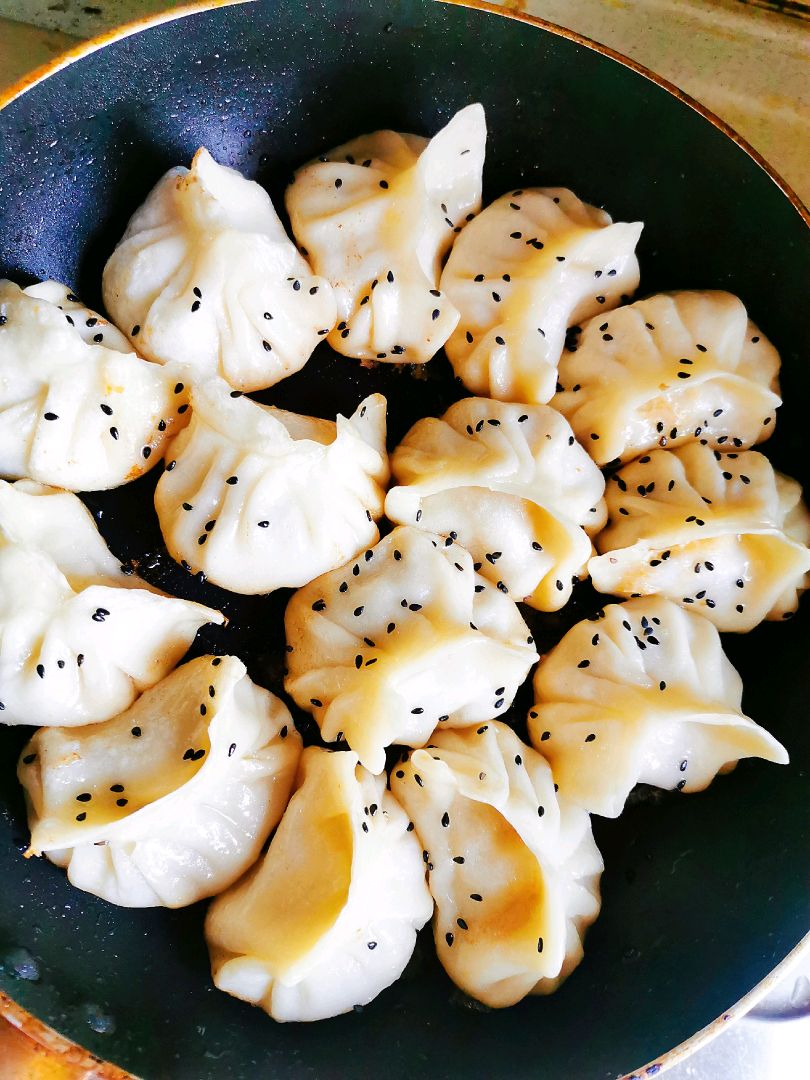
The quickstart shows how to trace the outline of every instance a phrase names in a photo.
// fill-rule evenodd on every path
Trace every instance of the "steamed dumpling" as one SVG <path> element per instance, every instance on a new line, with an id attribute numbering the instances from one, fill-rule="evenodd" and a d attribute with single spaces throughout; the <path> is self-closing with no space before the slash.
<path id="1" fill-rule="evenodd" d="M 414 823 L 429 871 L 429 886 L 436 904 L 434 935 L 438 955 L 449 976 L 464 992 L 492 1007 L 510 1006 L 530 993 L 548 993 L 555 989 L 583 958 L 583 935 L 600 910 L 599 879 L 604 864 L 592 836 L 589 814 L 557 795 L 549 763 L 503 723 L 493 722 L 476 729 L 437 732 L 428 748 L 415 751 L 392 772 L 391 789 Z"/>
<path id="2" fill-rule="evenodd" d="M 124 907 L 181 907 L 225 889 L 256 860 L 267 837 L 284 812 L 302 747 L 286 707 L 278 698 L 252 683 L 238 658 L 205 656 L 190 662 L 144 693 L 130 709 L 107 722 L 69 731 L 42 727 L 24 748 L 17 773 L 28 798 L 32 854 L 43 854 L 66 870 L 72 885 Z"/>
<path id="3" fill-rule="evenodd" d="M 75 495 L 23 480 L 12 485 L 0 480 L 0 723 L 72 726 L 106 720 L 127 708 L 137 695 L 166 676 L 184 655 L 202 624 L 225 622 L 222 614 L 207 607 L 162 594 L 125 570 L 105 545 L 88 510 Z"/>
<path id="4" fill-rule="evenodd" d="M 219 373 L 236 389 L 250 391 L 270 386 L 303 367 L 321 337 L 326 335 L 335 322 L 335 303 L 329 283 L 316 276 L 288 238 L 268 196 L 260 185 L 217 163 L 203 147 L 195 154 L 190 170 L 180 166 L 167 171 L 132 218 L 105 268 L 103 278 L 104 301 L 108 311 L 148 359 L 163 363 L 175 361 L 190 367 L 195 380 Z"/>
<path id="5" fill-rule="evenodd" d="M 481 398 L 466 398 L 451 406 L 441 419 L 427 418 L 417 421 L 392 456 L 392 472 L 400 485 L 391 489 L 386 500 L 386 515 L 400 524 L 419 524 L 420 528 L 454 538 L 474 556 L 474 568 L 505 593 L 547 612 L 561 608 L 571 596 L 572 579 L 583 575 L 593 549 L 589 536 L 605 525 L 604 480 L 599 470 L 575 441 L 568 423 L 551 407 L 505 404 Z"/>
<path id="6" fill-rule="evenodd" d="M 463 232 L 454 245 L 441 278 L 441 289 L 460 312 L 460 320 L 445 348 L 456 374 L 472 393 L 512 402 L 545 403 L 553 396 L 567 328 L 598 313 L 612 310 L 636 289 L 640 277 L 635 249 L 643 224 L 613 223 L 608 213 L 582 202 L 571 191 L 561 188 L 536 188 L 509 192 L 485 209 Z"/>
<path id="7" fill-rule="evenodd" d="M 238 593 L 266 593 L 284 586 L 299 586 L 351 558 L 380 537 L 376 521 L 381 517 L 387 480 L 385 398 L 377 394 L 366 399 L 349 419 L 339 415 L 336 423 L 280 410 L 231 393 L 218 378 L 193 389 L 193 412 L 190 425 L 172 445 L 169 462 L 156 488 L 155 503 L 165 541 L 172 556 L 218 585 Z"/>
<path id="8" fill-rule="evenodd" d="M 462 227 L 480 208 L 486 130 L 482 106 L 471 105 L 461 110 L 431 139 L 385 130 L 358 137 L 299 169 L 285 197 L 295 237 L 306 250 L 316 270 L 333 284 L 339 323 L 328 339 L 333 348 L 344 355 L 370 361 L 425 363 L 442 347 L 458 321 L 458 311 L 439 288 L 442 259 Z"/>
<path id="9" fill-rule="evenodd" d="M 0 279 L 0 475 L 11 479 L 26 477 L 74 491 L 115 488 L 147 472 L 162 458 L 167 438 L 185 422 L 186 399 L 175 375 L 139 358 L 122 334 L 103 318 L 85 307 L 66 287 L 52 280 L 22 289 L 12 282 Z"/>
<path id="10" fill-rule="evenodd" d="M 300 707 L 312 712 L 327 742 L 343 737 L 371 772 L 380 773 L 385 765 L 385 748 L 394 743 L 423 746 L 438 723 L 450 727 L 476 725 L 506 710 L 537 657 L 531 636 L 514 601 L 473 572 L 471 555 L 458 545 L 412 527 L 399 527 L 354 562 L 324 575 L 293 595 L 285 614 L 288 674 L 284 687 Z"/>
<path id="11" fill-rule="evenodd" d="M 755 451 L 723 454 L 694 442 L 675 450 L 655 450 L 622 468 L 609 482 L 606 493 L 610 522 L 595 542 L 601 554 L 588 563 L 593 582 L 598 591 L 619 596 L 660 594 L 703 614 L 722 631 L 748 631 L 764 619 L 786 619 L 796 610 L 800 593 L 810 585 L 810 516 L 802 501 L 799 483 L 775 471 L 765 456 Z"/>
<path id="12" fill-rule="evenodd" d="M 709 621 L 659 597 L 646 597 L 608 606 L 594 618 L 577 623 L 539 664 L 534 681 L 536 703 L 528 715 L 530 740 L 549 760 L 562 796 L 590 811 L 609 817 L 618 817 L 632 788 L 638 783 L 690 792 L 704 790 L 718 772 L 725 772 L 743 757 L 759 757 L 778 763 L 788 763 L 785 747 L 741 712 L 742 680 L 724 653 L 718 631 Z"/>
<path id="13" fill-rule="evenodd" d="M 303 754 L 298 787 L 265 856 L 249 875 L 212 903 L 205 925 L 215 984 L 222 990 L 262 1008 L 278 1021 L 312 1021 L 338 1015 L 369 1002 L 401 975 L 413 951 L 417 932 L 430 918 L 433 906 L 426 884 L 421 849 L 404 813 L 386 789 L 385 776 L 374 777 L 357 764 L 356 754 L 310 747 Z"/>
<path id="14" fill-rule="evenodd" d="M 780 405 L 778 376 L 780 364 L 778 352 L 747 317 L 746 309 L 738 298 L 726 292 L 684 292 L 655 295 L 588 322 L 573 347 L 564 352 L 558 369 L 561 388 L 552 403 L 569 419 L 578 438 L 598 464 L 630 459 L 658 445 L 670 448 L 700 438 L 717 450 L 748 447 L 767 438 L 773 431 L 776 408 Z"/>

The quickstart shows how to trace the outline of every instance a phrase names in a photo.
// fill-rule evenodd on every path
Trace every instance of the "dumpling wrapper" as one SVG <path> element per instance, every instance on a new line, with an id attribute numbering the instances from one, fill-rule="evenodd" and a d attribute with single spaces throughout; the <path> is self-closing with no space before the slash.
<path id="1" fill-rule="evenodd" d="M 768 438 L 774 429 L 775 411 L 781 402 L 778 377 L 781 360 L 775 348 L 750 320 L 742 301 L 728 292 L 685 291 L 653 296 L 589 321 L 571 349 L 564 352 L 559 367 L 559 381 L 564 388 L 552 402 L 569 420 L 578 438 L 598 464 L 629 460 L 657 446 L 672 448 L 700 438 L 716 450 L 747 448 Z"/>
<path id="2" fill-rule="evenodd" d="M 226 621 L 219 612 L 196 603 L 167 596 L 125 570 L 108 549 L 85 505 L 73 494 L 23 480 L 11 484 L 0 482 L 0 723 L 69 727 L 107 720 L 128 707 L 140 693 L 164 678 L 183 657 L 201 625 Z"/>
<path id="3" fill-rule="evenodd" d="M 434 938 L 440 961 L 453 981 L 470 996 L 496 1009 L 514 1004 L 530 993 L 552 993 L 582 959 L 584 933 L 600 911 L 599 878 L 604 865 L 592 835 L 588 814 L 556 794 L 549 764 L 539 753 L 524 744 L 505 723 L 492 722 L 477 729 L 436 732 L 428 748 L 415 751 L 391 773 L 391 792 L 410 816 L 425 851 L 430 889 L 436 903 Z"/>
<path id="4" fill-rule="evenodd" d="M 474 556 L 474 568 L 500 589 L 540 610 L 556 611 L 570 599 L 573 579 L 584 576 L 586 563 L 594 551 L 589 537 L 605 525 L 604 478 L 583 449 L 575 442 L 569 424 L 551 407 L 508 404 L 481 398 L 465 398 L 451 406 L 441 419 L 424 418 L 411 428 L 392 456 L 392 468 L 397 484 L 386 496 L 386 514 L 394 523 L 418 525 L 427 531 L 453 537 Z"/>
<path id="5" fill-rule="evenodd" d="M 285 615 L 288 656 L 285 688 L 300 707 L 312 713 L 326 741 L 344 738 L 366 768 L 375 774 L 383 770 L 387 745 L 423 746 L 438 724 L 449 727 L 476 725 L 506 711 L 537 657 L 533 639 L 514 601 L 473 572 L 471 555 L 457 544 L 410 527 L 399 527 L 352 563 L 318 578 L 292 596 Z"/>
<path id="6" fill-rule="evenodd" d="M 384 130 L 356 138 L 299 169 L 285 196 L 295 239 L 304 247 L 316 271 L 331 282 L 337 303 L 337 326 L 327 340 L 342 355 L 391 363 L 424 363 L 442 347 L 458 321 L 458 311 L 439 288 L 442 261 L 456 235 L 480 208 L 486 129 L 483 107 L 476 103 L 461 110 L 431 139 Z"/>
<path id="7" fill-rule="evenodd" d="M 150 470 L 162 458 L 168 437 L 185 423 L 186 397 L 174 374 L 137 357 L 125 337 L 108 321 L 85 307 L 64 285 L 50 280 L 22 289 L 9 280 L 0 280 L 0 475 L 12 479 L 26 477 L 74 491 L 110 489 L 131 481 Z"/>
<path id="8" fill-rule="evenodd" d="M 463 232 L 454 245 L 441 277 L 441 289 L 460 312 L 459 321 L 445 348 L 455 373 L 472 393 L 512 402 L 547 403 L 555 393 L 557 367 L 569 327 L 598 313 L 612 310 L 633 293 L 640 279 L 635 249 L 643 223 L 614 223 L 607 213 L 585 203 L 565 188 L 532 188 L 510 192 L 489 205 Z"/>
<path id="9" fill-rule="evenodd" d="M 594 618 L 578 622 L 540 662 L 534 680 L 536 703 L 529 713 L 528 727 L 531 741 L 550 762 L 562 797 L 606 818 L 619 816 L 634 785 L 642 783 L 669 790 L 692 792 L 705 789 L 718 772 L 726 772 L 743 757 L 758 757 L 784 765 L 789 758 L 782 744 L 741 712 L 742 681 L 723 651 L 719 633 L 709 621 L 661 597 L 646 597 L 608 606 Z"/>
<path id="10" fill-rule="evenodd" d="M 589 571 L 598 591 L 619 596 L 661 594 L 704 615 L 722 631 L 748 632 L 764 619 L 786 619 L 797 610 L 799 595 L 810 585 L 810 516 L 802 501 L 799 483 L 775 471 L 766 457 L 755 451 L 724 454 L 693 442 L 675 450 L 655 450 L 622 468 L 606 486 L 609 525 L 595 540 L 600 555 L 590 560 Z"/>
<path id="11" fill-rule="evenodd" d="M 251 682 L 237 657 L 202 657 L 183 665 L 156 686 L 146 691 L 130 709 L 110 721 L 69 731 L 42 727 L 23 750 L 17 774 L 29 800 L 30 854 L 42 854 L 66 869 L 71 884 L 123 907 L 181 907 L 222 891 L 251 866 L 286 806 L 301 750 L 301 741 L 281 700 Z"/>
<path id="12" fill-rule="evenodd" d="M 176 362 L 190 367 L 194 382 L 218 373 L 236 389 L 250 391 L 268 387 L 303 367 L 316 345 L 335 323 L 335 302 L 329 284 L 314 273 L 288 237 L 264 188 L 232 169 L 218 164 L 203 147 L 198 150 L 189 169 L 177 166 L 166 173 L 134 215 L 103 271 L 103 292 L 106 308 L 146 358 L 161 363 Z"/>
<path id="13" fill-rule="evenodd" d="M 165 542 L 173 557 L 220 586 L 237 593 L 256 594 L 305 583 L 349 559 L 379 538 L 377 520 L 381 517 L 389 471 L 386 447 L 386 400 L 380 394 L 367 397 L 350 419 L 339 415 L 336 422 L 304 416 L 260 404 L 246 397 L 232 397 L 224 381 L 216 379 L 194 388 L 192 423 L 171 446 L 170 459 L 155 491 L 155 504 Z"/>
<path id="14" fill-rule="evenodd" d="M 204 927 L 211 955 L 214 983 L 222 990 L 262 1008 L 278 1021 L 312 1021 L 338 1015 L 371 1001 L 401 975 L 413 951 L 417 932 L 429 919 L 434 905 L 428 892 L 420 846 L 403 811 L 385 788 L 385 776 L 374 777 L 357 764 L 356 754 L 311 747 L 304 751 L 298 787 L 265 856 L 248 876 L 212 903 Z"/>

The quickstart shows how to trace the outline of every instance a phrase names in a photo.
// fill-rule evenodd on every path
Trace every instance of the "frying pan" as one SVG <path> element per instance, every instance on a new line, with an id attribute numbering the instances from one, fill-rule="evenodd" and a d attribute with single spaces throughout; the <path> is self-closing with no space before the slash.
<path id="1" fill-rule="evenodd" d="M 429 134 L 470 100 L 485 103 L 489 129 L 484 198 L 527 184 L 564 184 L 622 220 L 646 220 L 639 251 L 644 293 L 664 288 L 725 288 L 737 293 L 782 353 L 785 404 L 768 451 L 776 465 L 807 483 L 810 233 L 799 202 L 744 144 L 698 106 L 629 62 L 564 31 L 484 5 L 458 6 L 419 0 L 311 0 L 306 5 L 269 2 L 208 8 L 88 47 L 9 100 L 0 116 L 0 271 L 22 282 L 52 276 L 72 285 L 92 307 L 100 304 L 100 270 L 130 215 L 165 168 L 188 161 L 199 145 L 266 185 L 278 203 L 294 166 L 356 134 L 384 126 Z M 0 987 L 25 1010 L 96 1054 L 147 1078 L 343 1077 L 608 1078 L 633 1069 L 654 1076 L 665 1052 L 724 1014 L 786 955 L 810 928 L 810 727 L 807 714 L 810 613 L 807 602 L 793 622 L 726 638 L 727 651 L 745 678 L 745 710 L 784 741 L 793 759 L 788 769 L 747 761 L 700 796 L 635 794 L 619 821 L 594 820 L 605 863 L 603 913 L 588 937 L 584 963 L 555 996 L 492 1012 L 473 1006 L 442 974 L 425 931 L 403 979 L 361 1012 L 313 1025 L 281 1025 L 212 988 L 202 934 L 203 904 L 179 911 L 119 909 L 69 887 L 63 873 L 43 860 L 23 860 L 27 829 L 14 765 L 27 731 L 0 728 Z M 151 503 L 156 474 L 119 490 L 84 496 L 111 547 L 121 559 L 138 558 L 143 577 L 176 594 L 221 607 L 232 619 L 227 630 L 206 629 L 196 651 L 227 650 L 242 656 L 255 680 L 279 692 L 283 665 L 282 610 L 287 597 L 238 598 L 188 576 L 166 556 Z M 378 389 L 388 396 L 392 446 L 419 414 L 438 414 L 461 393 L 443 356 L 435 358 L 421 381 L 406 370 L 366 370 L 320 346 L 310 365 L 260 398 L 331 418 Z M 585 585 L 560 615 L 529 614 L 542 649 L 600 602 Z M 527 703 L 524 693 L 510 716 L 518 728 Z M 295 714 L 308 740 L 316 737 L 306 716 Z"/>

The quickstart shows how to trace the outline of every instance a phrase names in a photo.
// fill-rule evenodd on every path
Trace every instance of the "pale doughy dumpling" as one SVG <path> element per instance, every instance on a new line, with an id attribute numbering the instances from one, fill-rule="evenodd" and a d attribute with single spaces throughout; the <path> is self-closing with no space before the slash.
<path id="1" fill-rule="evenodd" d="M 195 603 L 167 596 L 125 570 L 105 545 L 88 510 L 76 495 L 23 480 L 12 485 L 0 480 L 0 723 L 71 727 L 106 720 L 127 708 L 137 695 L 166 676 L 184 655 L 201 625 L 226 621 L 219 612 Z"/>
<path id="2" fill-rule="evenodd" d="M 437 732 L 426 749 L 415 751 L 391 773 L 391 792 L 413 820 L 429 871 L 429 886 L 436 904 L 434 939 L 440 960 L 453 981 L 469 995 L 494 1008 L 512 1005 L 530 993 L 551 993 L 582 959 L 584 933 L 600 911 L 599 880 L 603 865 L 586 812 L 556 794 L 550 765 L 539 753 L 524 744 L 507 725 L 493 721 L 474 730 Z"/>
<path id="3" fill-rule="evenodd" d="M 136 212 L 103 271 L 103 294 L 108 312 L 148 359 L 163 363 L 173 361 L 189 366 L 195 380 L 219 373 L 236 389 L 247 391 L 268 387 L 300 369 L 335 322 L 335 303 L 329 283 L 316 276 L 286 234 L 267 193 L 259 184 L 216 162 L 203 147 L 195 155 L 190 168 L 176 167 L 165 174 Z"/>
<path id="4" fill-rule="evenodd" d="M 570 349 L 564 352 L 559 365 L 559 391 L 552 402 L 569 420 L 578 438 L 598 464 L 628 460 L 656 446 L 671 448 L 701 438 L 711 447 L 724 450 L 750 446 L 767 438 L 773 432 L 776 408 L 780 405 L 778 374 L 781 363 L 777 351 L 748 318 L 744 304 L 731 293 L 686 291 L 653 296 L 589 321 Z"/>
<path id="5" fill-rule="evenodd" d="M 646 597 L 608 606 L 595 617 L 576 624 L 539 664 L 534 681 L 536 703 L 530 711 L 528 723 L 531 741 L 550 762 L 561 795 L 592 812 L 613 818 L 619 815 L 632 788 L 638 783 L 690 792 L 706 789 L 718 772 L 725 772 L 743 757 L 757 757 L 783 764 L 789 760 L 783 745 L 741 712 L 742 679 L 724 654 L 718 631 L 709 621 L 659 597 Z"/>
<path id="6" fill-rule="evenodd" d="M 486 131 L 483 107 L 476 104 L 463 109 L 431 139 L 385 130 L 356 138 L 301 168 L 286 193 L 286 203 L 295 237 L 304 248 L 316 271 L 333 283 L 339 322 L 328 338 L 332 347 L 343 355 L 368 360 L 410 363 L 427 362 L 445 342 L 458 321 L 458 311 L 439 288 L 442 261 L 456 235 L 480 208 Z"/>
<path id="7" fill-rule="evenodd" d="M 810 515 L 803 503 L 800 484 L 774 470 L 767 458 L 755 451 L 722 454 L 694 442 L 675 450 L 654 450 L 621 469 L 608 483 L 606 493 L 610 522 L 595 542 L 601 554 L 590 561 L 589 570 L 598 591 L 619 596 L 660 594 L 705 616 L 722 631 L 748 631 L 764 619 L 786 619 L 796 611 L 800 593 L 810 585 Z"/>
<path id="8" fill-rule="evenodd" d="M 252 683 L 238 658 L 204 656 L 185 664 L 145 693 L 126 712 L 106 722 L 68 731 L 42 727 L 23 750 L 17 773 L 29 800 L 30 854 L 43 854 L 66 870 L 72 885 L 124 907 L 179 907 L 220 892 L 251 866 L 285 809 L 302 746 L 286 706 L 277 697 Z"/>
<path id="9" fill-rule="evenodd" d="M 454 246 L 441 277 L 441 289 L 460 312 L 460 319 L 445 348 L 456 374 L 471 392 L 511 402 L 546 403 L 555 393 L 557 366 L 565 341 L 567 328 L 598 313 L 609 311 L 633 293 L 640 279 L 635 249 L 643 223 L 613 223 L 607 213 L 583 202 L 565 188 L 536 188 L 509 192 L 487 207 L 463 232 Z"/>
<path id="10" fill-rule="evenodd" d="M 473 572 L 471 555 L 457 544 L 410 527 L 399 527 L 352 563 L 319 577 L 293 596 L 285 614 L 288 674 L 284 686 L 300 707 L 312 712 L 327 742 L 343 737 L 368 769 L 379 774 L 385 765 L 385 748 L 394 743 L 423 746 L 437 725 L 455 727 L 479 724 L 506 710 L 537 657 L 533 639 L 514 601 Z"/>
<path id="11" fill-rule="evenodd" d="M 386 496 L 386 515 L 399 524 L 416 524 L 427 531 L 453 537 L 474 556 L 474 568 L 502 591 L 541 610 L 555 611 L 570 599 L 573 579 L 583 576 L 593 549 L 589 536 L 603 527 L 606 519 L 603 476 L 574 438 L 566 420 L 550 407 L 507 404 L 481 398 L 466 398 L 452 405 L 441 419 L 425 418 L 414 425 L 392 456 L 392 468 L 397 484 Z"/>
<path id="12" fill-rule="evenodd" d="M 26 477 L 74 491 L 115 488 L 147 472 L 162 457 L 168 437 L 185 422 L 183 415 L 188 408 L 183 390 L 172 373 L 139 358 L 122 334 L 102 317 L 86 308 L 65 286 L 51 280 L 22 289 L 12 282 L 0 279 L 0 475 L 12 479 Z"/>
<path id="13" fill-rule="evenodd" d="M 155 490 L 155 504 L 166 544 L 172 556 L 218 585 L 238 593 L 256 594 L 303 584 L 351 558 L 379 538 L 377 521 L 382 514 L 389 467 L 386 449 L 386 399 L 380 395 L 368 396 L 351 417 L 337 416 L 337 423 L 288 412 L 230 393 L 227 384 L 217 378 L 193 389 L 193 412 L 190 425 L 172 445 L 168 464 Z"/>
<path id="14" fill-rule="evenodd" d="M 427 888 L 421 849 L 405 814 L 386 789 L 385 776 L 374 777 L 357 764 L 356 754 L 311 747 L 304 752 L 297 789 L 263 860 L 244 879 L 211 904 L 205 927 L 215 984 L 222 990 L 262 1008 L 278 1021 L 311 1021 L 335 1016 L 369 1002 L 400 976 L 413 952 L 417 932 L 428 920 L 434 907 Z"/>

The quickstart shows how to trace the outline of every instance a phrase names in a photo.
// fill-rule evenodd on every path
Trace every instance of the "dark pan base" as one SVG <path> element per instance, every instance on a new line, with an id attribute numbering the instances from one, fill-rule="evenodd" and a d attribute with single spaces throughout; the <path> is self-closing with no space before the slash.
<path id="1" fill-rule="evenodd" d="M 294 165 L 350 136 L 382 126 L 429 133 L 470 100 L 485 103 L 490 134 L 485 180 L 487 199 L 530 183 L 567 184 L 620 219 L 647 221 L 640 248 L 643 289 L 726 287 L 742 296 L 755 319 L 783 352 L 785 405 L 769 450 L 776 464 L 807 482 L 808 320 L 810 244 L 800 216 L 769 176 L 739 147 L 688 106 L 634 71 L 562 37 L 479 12 L 414 0 L 316 0 L 307 5 L 263 3 L 202 13 L 113 43 L 40 83 L 0 114 L 0 269 L 21 281 L 56 276 L 98 305 L 100 269 L 133 210 L 165 168 L 189 160 L 199 145 L 266 184 L 277 199 Z M 59 1031 L 149 1080 L 226 1080 L 232 1078 L 499 1077 L 568 1080 L 612 1077 L 659 1055 L 711 1021 L 761 979 L 810 927 L 810 730 L 807 701 L 808 609 L 787 626 L 768 625 L 726 644 L 746 680 L 745 709 L 784 741 L 794 761 L 790 769 L 748 761 L 701 796 L 637 795 L 620 821 L 595 823 L 606 864 L 603 913 L 589 936 L 585 962 L 558 994 L 494 1013 L 466 1000 L 442 974 L 425 931 L 403 979 L 360 1013 L 313 1025 L 281 1025 L 212 988 L 202 934 L 203 904 L 180 912 L 120 910 L 69 887 L 63 873 L 43 860 L 22 861 L 27 829 L 14 764 L 26 732 L 0 729 L 0 988 Z M 279 690 L 283 663 L 281 616 L 286 597 L 236 598 L 191 578 L 167 558 L 151 506 L 154 475 L 116 492 L 86 496 L 104 534 L 121 559 L 136 558 L 145 577 L 177 594 L 222 607 L 233 619 L 228 629 L 203 631 L 196 651 L 233 651 L 244 658 L 257 682 Z M 389 398 L 392 445 L 419 414 L 438 414 L 461 393 L 443 357 L 432 362 L 421 381 L 406 370 L 366 370 L 321 348 L 306 370 L 260 397 L 325 417 L 351 410 L 366 393 L 381 389 Z M 542 645 L 600 603 L 584 586 L 564 614 L 531 618 Z M 16 949 L 27 949 L 40 968 L 37 982 L 14 977 Z M 509 718 L 519 724 L 528 703 L 526 689 Z"/>

